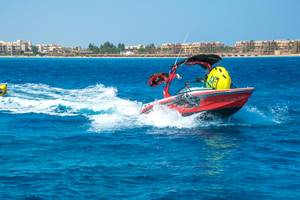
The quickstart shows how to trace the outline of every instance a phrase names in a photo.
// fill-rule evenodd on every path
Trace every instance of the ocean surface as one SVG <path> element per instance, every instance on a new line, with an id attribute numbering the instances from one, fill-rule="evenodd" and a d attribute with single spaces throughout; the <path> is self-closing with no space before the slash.
<path id="1" fill-rule="evenodd" d="M 220 63 L 229 70 L 235 85 L 242 87 L 251 86 L 256 88 L 247 105 L 232 117 L 224 120 L 218 119 L 207 121 L 198 116 L 182 117 L 176 112 L 159 106 L 149 115 L 139 115 L 142 104 L 162 98 L 162 87 L 150 88 L 147 84 L 148 77 L 155 72 L 166 72 L 174 62 L 173 58 L 0 58 L 0 66 L 1 82 L 8 83 L 8 95 L 0 98 L 0 199 L 286 199 L 300 200 L 300 57 L 270 57 L 266 58 L 226 58 Z M 182 67 L 180 72 L 185 79 L 196 76 L 201 76 L 205 73 L 198 67 Z M 179 81 L 174 84 L 175 88 L 180 85 Z"/>

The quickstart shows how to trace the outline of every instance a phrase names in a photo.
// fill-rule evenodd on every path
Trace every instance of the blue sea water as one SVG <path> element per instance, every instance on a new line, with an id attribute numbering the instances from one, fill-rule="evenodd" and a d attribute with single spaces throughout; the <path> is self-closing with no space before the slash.
<path id="1" fill-rule="evenodd" d="M 7 82 L 9 88 L 8 95 L 0 98 L 0 199 L 300 199 L 300 69 L 300 57 L 271 58 L 224 58 L 221 64 L 229 70 L 235 84 L 241 87 L 252 86 L 257 88 L 245 107 L 229 119 L 223 120 L 204 121 L 194 116 L 182 117 L 176 112 L 159 108 L 149 115 L 139 115 L 141 104 L 162 98 L 161 87 L 153 88 L 148 87 L 147 80 L 152 73 L 168 71 L 168 67 L 174 63 L 174 58 L 88 58 L 0 58 L 0 66 L 1 82 Z M 183 77 L 188 78 L 192 75 L 201 75 L 199 68 L 182 68 Z"/>

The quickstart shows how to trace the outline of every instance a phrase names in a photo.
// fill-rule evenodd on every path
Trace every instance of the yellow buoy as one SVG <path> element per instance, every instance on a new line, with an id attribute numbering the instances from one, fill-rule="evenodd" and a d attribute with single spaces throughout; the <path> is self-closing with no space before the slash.
<path id="1" fill-rule="evenodd" d="M 213 68 L 208 75 L 206 81 L 206 87 L 212 88 L 218 90 L 226 89 L 230 89 L 231 87 L 231 78 L 228 72 L 224 67 L 218 66 L 214 68 Z"/>
<path id="2" fill-rule="evenodd" d="M 0 96 L 4 96 L 7 92 L 7 84 L 0 84 Z"/>

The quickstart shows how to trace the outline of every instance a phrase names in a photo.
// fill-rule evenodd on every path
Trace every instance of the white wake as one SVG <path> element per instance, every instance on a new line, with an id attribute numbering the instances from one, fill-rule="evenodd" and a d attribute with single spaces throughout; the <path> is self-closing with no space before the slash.
<path id="1" fill-rule="evenodd" d="M 19 114 L 24 113 L 35 113 L 60 116 L 72 116 L 79 115 L 84 116 L 90 120 L 91 124 L 91 130 L 96 131 L 147 126 L 152 126 L 160 128 L 170 127 L 179 128 L 186 128 L 195 127 L 197 123 L 195 123 L 197 116 L 183 117 L 177 112 L 162 106 L 155 106 L 152 113 L 145 115 L 141 115 L 140 110 L 142 106 L 141 102 L 121 98 L 117 96 L 117 89 L 112 87 L 106 87 L 101 84 L 91 86 L 81 89 L 66 89 L 53 87 L 43 84 L 31 84 L 9 84 L 9 90 L 8 95 L 4 97 L 0 97 L 0 111 Z"/>

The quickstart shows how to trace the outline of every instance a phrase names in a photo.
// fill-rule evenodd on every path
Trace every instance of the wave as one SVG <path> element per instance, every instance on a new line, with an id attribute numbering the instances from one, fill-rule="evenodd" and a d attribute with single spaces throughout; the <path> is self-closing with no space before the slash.
<path id="1" fill-rule="evenodd" d="M 235 119 L 240 121 L 245 124 L 256 125 L 270 125 L 281 124 L 287 121 L 288 119 L 288 114 L 289 110 L 287 105 L 271 105 L 267 107 L 262 107 L 245 105 L 234 117 Z"/>
<path id="2" fill-rule="evenodd" d="M 5 97 L 0 97 L 0 111 L 18 114 L 27 113 L 34 113 L 61 116 L 74 116 L 78 115 L 86 117 L 91 122 L 90 130 L 99 132 L 109 130 L 113 130 L 127 128 L 132 128 L 148 126 L 158 128 L 175 128 L 180 129 L 201 127 L 220 126 L 249 125 L 262 124 L 267 125 L 281 122 L 282 117 L 286 114 L 287 108 L 281 106 L 272 108 L 270 112 L 263 112 L 256 107 L 245 107 L 230 120 L 215 119 L 208 121 L 204 120 L 201 113 L 183 118 L 179 113 L 164 106 L 156 105 L 151 113 L 144 115 L 140 114 L 142 102 L 128 100 L 117 96 L 118 90 L 113 87 L 107 87 L 101 84 L 91 86 L 81 89 L 66 89 L 53 87 L 43 84 L 34 84 L 28 83 L 26 84 L 9 84 L 9 94 Z"/>

